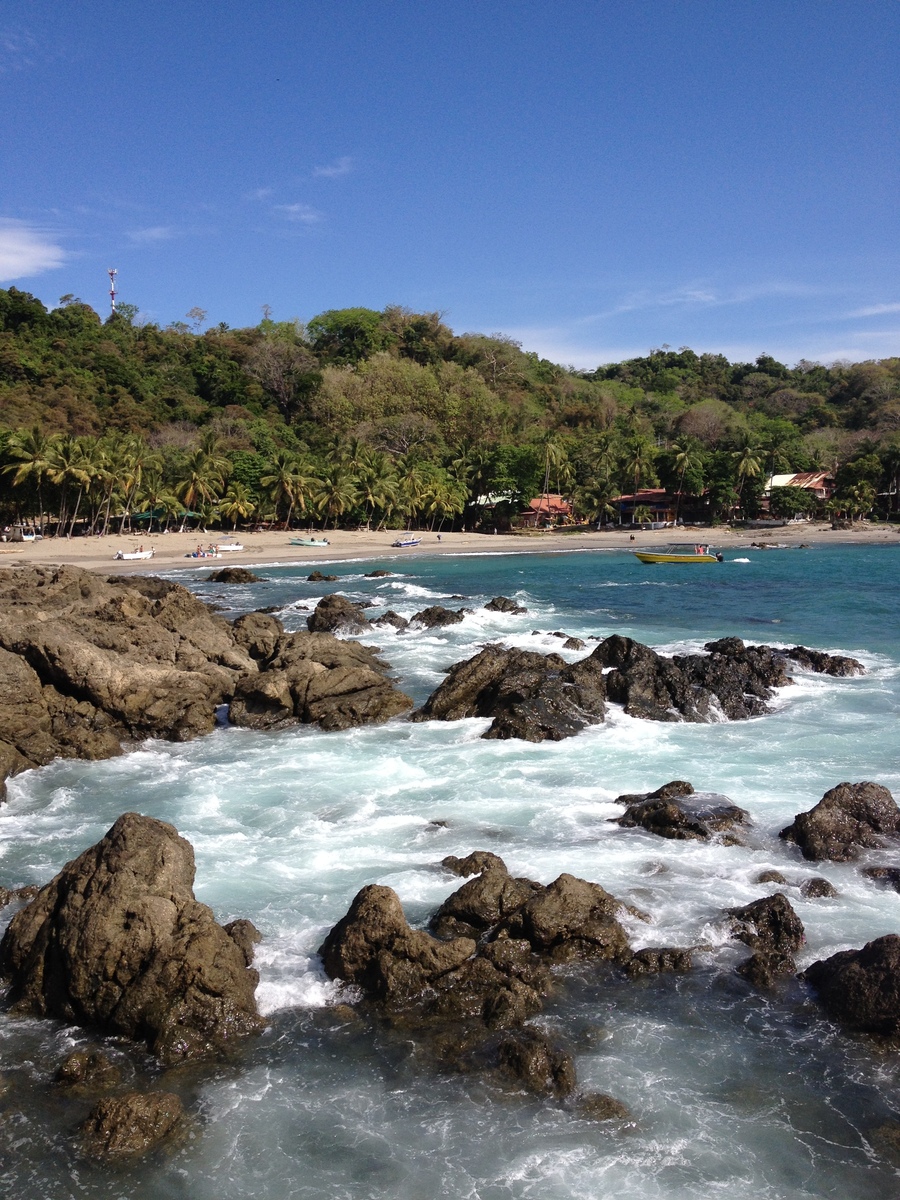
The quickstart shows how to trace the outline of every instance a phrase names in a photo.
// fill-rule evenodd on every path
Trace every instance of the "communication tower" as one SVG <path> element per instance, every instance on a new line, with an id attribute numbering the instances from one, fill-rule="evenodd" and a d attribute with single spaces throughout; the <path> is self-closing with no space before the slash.
<path id="1" fill-rule="evenodd" d="M 111 315 L 114 315 L 116 311 L 116 296 L 117 292 L 116 283 L 117 269 L 111 268 L 107 271 L 110 281 L 110 289 L 109 293 L 110 297 Z"/>

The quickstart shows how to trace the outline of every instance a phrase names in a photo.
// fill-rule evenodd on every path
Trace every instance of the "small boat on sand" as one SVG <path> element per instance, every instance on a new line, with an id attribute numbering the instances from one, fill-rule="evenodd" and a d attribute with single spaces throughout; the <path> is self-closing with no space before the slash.
<path id="1" fill-rule="evenodd" d="M 330 542 L 327 538 L 299 537 L 291 538 L 289 544 L 293 546 L 316 547 L 320 548 L 329 546 Z"/>
<path id="2" fill-rule="evenodd" d="M 421 537 L 408 536 L 404 537 L 401 537 L 390 544 L 394 548 L 407 548 L 419 545 L 421 541 Z"/>
<path id="3" fill-rule="evenodd" d="M 688 563 L 711 563 L 724 561 L 721 553 L 712 551 L 707 543 L 678 543 L 672 545 L 664 552 L 632 551 L 641 562 L 648 564 L 673 563 L 683 564 Z"/>
<path id="4" fill-rule="evenodd" d="M 224 539 L 217 544 L 217 548 L 220 553 L 227 552 L 238 552 L 244 550 L 244 545 L 233 539 Z"/>
<path id="5" fill-rule="evenodd" d="M 140 549 L 129 552 L 117 551 L 114 556 L 114 560 L 126 561 L 147 560 L 152 558 L 155 552 L 154 549 L 145 550 Z"/>

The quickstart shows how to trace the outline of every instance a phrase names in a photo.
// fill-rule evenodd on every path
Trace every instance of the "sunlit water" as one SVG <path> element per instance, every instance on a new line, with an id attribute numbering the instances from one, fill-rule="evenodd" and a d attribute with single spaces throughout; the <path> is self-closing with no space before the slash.
<path id="1" fill-rule="evenodd" d="M 895 852 L 872 853 L 859 864 L 807 864 L 776 832 L 838 782 L 872 779 L 900 794 L 896 736 L 900 699 L 899 547 L 731 552 L 718 567 L 645 567 L 619 551 L 334 563 L 339 584 L 310 584 L 297 566 L 260 569 L 267 582 L 230 589 L 203 581 L 210 568 L 179 577 L 231 614 L 277 603 L 288 628 L 299 628 L 320 596 L 334 590 L 409 615 L 433 603 L 474 610 L 460 626 L 398 634 L 388 628 L 366 635 L 418 703 L 439 683 L 444 669 L 493 639 L 544 651 L 561 649 L 554 630 L 587 638 L 622 632 L 668 652 L 695 649 L 719 635 L 854 654 L 866 663 L 864 678 L 835 680 L 803 673 L 777 696 L 774 714 L 748 722 L 699 726 L 639 722 L 614 709 L 606 723 L 559 744 L 481 741 L 487 722 L 405 723 L 329 735 L 305 729 L 265 735 L 226 728 L 187 746 L 152 742 L 108 763 L 62 762 L 16 779 L 0 816 L 0 884 L 43 883 L 129 809 L 171 821 L 196 848 L 198 896 L 224 921 L 249 916 L 261 930 L 259 999 L 271 1027 L 234 1065 L 172 1077 L 198 1118 L 193 1139 L 158 1161 L 114 1173 L 78 1161 L 71 1138 L 87 1107 L 46 1087 L 61 1059 L 86 1034 L 48 1022 L 0 1019 L 5 1094 L 0 1097 L 0 1192 L 21 1197 L 364 1198 L 659 1200 L 737 1196 L 765 1200 L 823 1197 L 893 1200 L 900 1194 L 899 1160 L 883 1129 L 900 1118 L 900 1059 L 823 1021 L 800 983 L 770 997 L 752 991 L 732 970 L 746 951 L 728 940 L 721 910 L 777 890 L 754 882 L 762 869 L 777 868 L 793 882 L 824 874 L 840 892 L 839 899 L 802 900 L 796 887 L 785 889 L 808 932 L 800 964 L 900 929 L 900 896 L 864 880 L 859 865 L 898 862 Z M 580 1088 L 611 1093 L 631 1107 L 636 1124 L 628 1130 L 585 1121 L 555 1104 L 500 1092 L 477 1078 L 437 1075 L 409 1043 L 333 1016 L 339 993 L 321 971 L 315 949 L 362 885 L 378 881 L 397 890 L 412 921 L 422 921 L 459 882 L 438 868 L 442 857 L 480 848 L 500 853 L 513 871 L 547 883 L 564 870 L 597 882 L 652 915 L 652 924 L 628 923 L 633 945 L 709 945 L 694 974 L 633 983 L 597 966 L 560 974 L 558 990 L 539 1021 L 559 1034 L 575 1053 Z M 751 812 L 755 825 L 745 848 L 673 842 L 609 824 L 617 794 L 651 789 L 675 777 L 724 795 Z M 483 603 L 501 593 L 527 606 L 525 617 L 485 612 Z M 146 1069 L 140 1055 L 109 1043 L 128 1071 Z M 400 573 L 378 580 L 363 575 L 378 565 Z"/>

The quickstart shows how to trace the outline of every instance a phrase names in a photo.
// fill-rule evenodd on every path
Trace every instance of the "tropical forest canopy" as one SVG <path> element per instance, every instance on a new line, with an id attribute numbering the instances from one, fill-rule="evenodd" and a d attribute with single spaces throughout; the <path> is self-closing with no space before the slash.
<path id="1" fill-rule="evenodd" d="M 551 364 L 504 335 L 454 334 L 437 313 L 416 313 L 399 306 L 327 310 L 306 323 L 265 319 L 253 328 L 205 327 L 202 309 L 165 328 L 140 320 L 136 307 L 125 305 L 105 320 L 76 297 L 64 296 L 53 310 L 25 291 L 0 289 L 0 516 L 53 522 L 57 531 L 106 528 L 143 509 L 176 518 L 186 510 L 229 525 L 262 520 L 400 524 L 477 523 L 488 497 L 511 513 L 541 491 L 562 492 L 589 520 L 611 515 L 614 496 L 653 485 L 708 500 L 710 516 L 754 515 L 770 473 L 826 469 L 837 478 L 836 503 L 851 514 L 894 510 L 900 462 L 900 359 L 828 365 L 804 361 L 790 367 L 762 354 L 752 363 L 730 363 L 724 356 L 662 347 L 642 357 L 581 372 Z M 780 494 L 774 500 L 788 515 L 809 498 Z"/>

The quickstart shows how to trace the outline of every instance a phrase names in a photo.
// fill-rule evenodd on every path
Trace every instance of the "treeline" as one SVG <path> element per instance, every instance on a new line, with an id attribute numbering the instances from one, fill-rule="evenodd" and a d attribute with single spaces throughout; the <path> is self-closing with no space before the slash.
<path id="1" fill-rule="evenodd" d="M 5 520 L 52 516 L 56 528 L 107 527 L 138 511 L 160 510 L 176 520 L 186 510 L 228 523 L 262 520 L 405 524 L 477 522 L 489 496 L 491 520 L 501 520 L 543 490 L 571 495 L 582 517 L 610 516 L 613 496 L 652 485 L 708 499 L 712 518 L 756 512 L 765 478 L 776 471 L 823 469 L 838 474 L 838 501 L 848 513 L 893 509 L 900 468 L 900 359 L 827 366 L 803 361 L 792 368 L 763 355 L 752 364 L 730 364 L 725 357 L 663 347 L 645 357 L 584 372 L 553 365 L 501 335 L 454 334 L 436 313 L 418 314 L 394 305 L 381 312 L 360 308 L 325 312 L 309 322 L 263 320 L 253 328 L 204 327 L 206 313 L 192 309 L 187 321 L 161 329 L 126 305 L 105 321 L 74 296 L 49 311 L 36 297 L 14 288 L 0 291 L 0 509 Z"/>

